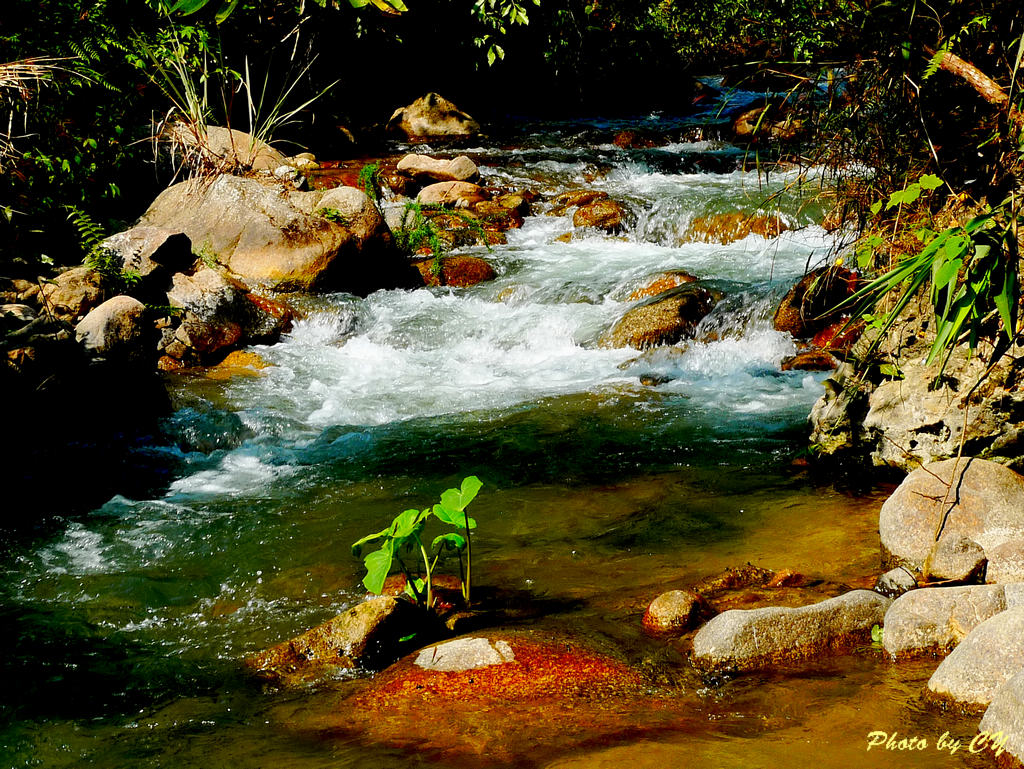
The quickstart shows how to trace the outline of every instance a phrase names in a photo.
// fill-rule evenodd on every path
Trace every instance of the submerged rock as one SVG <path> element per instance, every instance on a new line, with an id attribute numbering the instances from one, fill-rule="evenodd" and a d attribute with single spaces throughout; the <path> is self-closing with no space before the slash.
<path id="1" fill-rule="evenodd" d="M 473 704 L 560 700 L 581 698 L 592 699 L 640 691 L 644 685 L 643 677 L 624 663 L 569 639 L 548 639 L 537 634 L 493 631 L 486 634 L 454 639 L 424 649 L 405 658 L 376 677 L 367 692 L 356 697 L 360 706 L 374 710 L 388 710 L 413 703 L 452 703 Z"/>
<path id="2" fill-rule="evenodd" d="M 1000 576 L 999 564 L 1009 561 L 1024 545 L 1024 477 L 996 463 L 974 458 L 960 458 L 934 463 L 911 473 L 881 507 L 879 529 L 884 559 L 890 564 L 901 564 L 929 573 L 935 556 L 949 550 L 939 561 L 946 579 L 966 579 L 978 571 L 976 550 L 970 545 L 962 545 L 967 541 L 981 547 L 989 564 L 997 567 L 987 580 L 991 582 Z"/>
<path id="3" fill-rule="evenodd" d="M 424 614 L 412 603 L 389 596 L 378 596 L 364 602 L 297 637 L 246 658 L 245 665 L 262 679 L 283 687 L 313 683 L 335 677 L 340 670 L 361 667 L 376 669 L 385 667 L 407 649 L 410 641 L 401 639 L 425 630 Z"/>
<path id="4" fill-rule="evenodd" d="M 969 712 L 979 712 L 989 705 L 998 689 L 1024 668 L 1024 604 L 997 614 L 977 625 L 943 661 L 928 682 L 929 697 L 942 704 L 955 706 Z"/>
<path id="5" fill-rule="evenodd" d="M 716 243 L 723 245 L 729 244 L 753 234 L 766 238 L 774 238 L 790 228 L 779 216 L 756 215 L 734 212 L 723 214 L 716 214 L 694 218 L 681 238 L 682 242 L 693 242 Z"/>
<path id="6" fill-rule="evenodd" d="M 891 601 L 872 590 L 857 590 L 814 604 L 797 608 L 775 607 L 747 610 L 730 610 L 716 616 L 698 631 L 693 641 L 693 661 L 696 667 L 706 673 L 733 672 L 766 668 L 776 664 L 834 652 L 864 641 L 868 636 L 873 625 L 881 624 Z"/>
<path id="7" fill-rule="evenodd" d="M 884 650 L 893 657 L 902 657 L 927 654 L 944 655 L 954 648 L 972 630 L 982 622 L 1008 608 L 1003 585 L 975 585 L 951 587 L 918 589 L 907 593 L 896 599 L 885 615 L 883 641 Z"/>
<path id="8" fill-rule="evenodd" d="M 660 295 L 680 286 L 697 281 L 697 277 L 685 271 L 679 270 L 655 274 L 638 282 L 632 282 L 625 287 L 629 292 L 624 301 L 634 302 Z"/>
<path id="9" fill-rule="evenodd" d="M 445 138 L 452 139 L 467 138 L 477 135 L 480 131 L 480 125 L 470 116 L 458 108 L 455 104 L 436 93 L 430 92 L 407 106 L 397 109 L 386 124 L 386 131 L 403 134 L 409 140 L 420 140 L 434 138 Z"/>

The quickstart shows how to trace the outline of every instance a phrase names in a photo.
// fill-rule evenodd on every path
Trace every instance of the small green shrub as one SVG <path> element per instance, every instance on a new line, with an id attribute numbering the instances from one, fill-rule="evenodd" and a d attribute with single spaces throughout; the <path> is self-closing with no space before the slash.
<path id="1" fill-rule="evenodd" d="M 379 203 L 382 197 L 381 172 L 380 164 L 376 163 L 364 165 L 357 176 L 357 186 L 375 203 Z"/>
<path id="2" fill-rule="evenodd" d="M 330 221 L 340 224 L 344 226 L 348 226 L 349 222 L 342 212 L 336 209 L 328 207 L 324 207 L 317 210 L 316 213 L 320 216 Z"/>
<path id="3" fill-rule="evenodd" d="M 389 527 L 360 539 L 351 545 L 353 555 L 360 558 L 365 545 L 379 543 L 379 548 L 364 557 L 367 572 L 362 582 L 370 592 L 380 594 L 386 579 L 395 562 L 406 577 L 406 592 L 425 608 L 432 609 L 434 605 L 433 578 L 438 561 L 446 553 L 458 554 L 463 598 L 468 606 L 471 599 L 471 581 L 472 551 L 470 531 L 476 527 L 476 521 L 468 516 L 465 509 L 476 496 L 483 484 L 475 475 L 463 479 L 460 489 L 452 488 L 442 493 L 438 504 L 421 510 L 409 509 L 396 516 Z M 456 529 L 436 536 L 428 549 L 424 544 L 423 532 L 431 518 Z M 412 572 L 402 558 L 411 554 L 414 560 L 422 560 L 422 570 L 418 576 Z"/>

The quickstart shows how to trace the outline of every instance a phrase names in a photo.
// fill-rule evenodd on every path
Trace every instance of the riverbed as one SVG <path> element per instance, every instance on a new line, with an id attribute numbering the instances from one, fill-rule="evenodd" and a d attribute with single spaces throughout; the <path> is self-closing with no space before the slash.
<path id="1" fill-rule="evenodd" d="M 138 466 L 161 467 L 167 480 L 144 499 L 117 495 L 93 511 L 55 519 L 37 534 L 8 541 L 3 555 L 3 765 L 58 767 L 617 767 L 781 767 L 808 760 L 822 767 L 941 767 L 975 765 L 966 748 L 952 755 L 935 747 L 942 732 L 971 739 L 971 721 L 926 710 L 919 697 L 933 664 L 890 665 L 871 647 L 788 671 L 706 683 L 688 668 L 683 648 L 640 632 L 642 609 L 659 593 L 748 562 L 835 584 L 859 585 L 878 571 L 877 512 L 885 490 L 856 498 L 795 464 L 806 441 L 805 420 L 827 374 L 780 370 L 796 343 L 770 326 L 775 305 L 798 277 L 837 254 L 845 234 L 821 228 L 826 171 L 761 165 L 749 152 L 720 138 L 711 112 L 700 116 L 521 124 L 501 141 L 464 149 L 490 183 L 540 192 L 533 214 L 499 246 L 467 249 L 495 266 L 497 279 L 472 287 L 291 298 L 303 315 L 280 344 L 251 348 L 268 366 L 226 378 L 187 373 L 168 380 L 175 408 L 157 441 L 137 449 Z M 408 507 L 424 507 L 469 474 L 485 483 L 471 510 L 480 524 L 474 538 L 474 579 L 481 588 L 515 592 L 537 608 L 532 626 L 571 632 L 657 674 L 649 705 L 625 704 L 609 719 L 575 722 L 572 709 L 556 714 L 509 704 L 468 724 L 435 712 L 395 729 L 356 733 L 312 727 L 327 712 L 343 713 L 348 690 L 365 685 L 368 673 L 345 674 L 326 685 L 296 692 L 265 689 L 242 673 L 243 657 L 301 632 L 362 600 L 362 566 L 348 546 Z M 683 269 L 725 297 L 701 323 L 694 340 L 650 353 L 602 347 L 598 338 L 627 310 L 630 291 L 649 276 Z M 575 231 L 570 215 L 548 216 L 545 201 L 559 191 L 599 189 L 626 206 L 631 218 L 623 235 Z M 778 237 L 748 236 L 727 244 L 688 241 L 685 235 L 695 217 L 731 212 L 775 217 L 785 228 Z M 925 751 L 867 750 L 869 732 L 924 737 Z M 610 137 L 629 127 L 672 137 L 653 149 L 622 149 Z"/>

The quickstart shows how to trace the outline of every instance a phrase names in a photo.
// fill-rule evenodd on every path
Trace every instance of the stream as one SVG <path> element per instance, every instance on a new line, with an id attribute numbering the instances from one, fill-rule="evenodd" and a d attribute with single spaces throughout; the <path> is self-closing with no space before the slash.
<path id="1" fill-rule="evenodd" d="M 187 373 L 168 380 L 176 410 L 156 443 L 137 449 L 139 464 L 163 468 L 168 480 L 151 498 L 116 496 L 90 513 L 59 518 L 32 536 L 13 538 L 2 548 L 0 765 L 16 767 L 440 767 L 786 767 L 805 760 L 821 768 L 981 766 L 963 750 L 952 756 L 933 747 L 943 731 L 969 740 L 977 722 L 924 708 L 919 694 L 935 663 L 890 664 L 870 648 L 782 673 L 752 674 L 709 686 L 689 670 L 680 646 L 642 635 L 639 615 L 655 595 L 748 562 L 836 583 L 861 581 L 878 571 L 877 513 L 884 492 L 854 498 L 814 482 L 792 463 L 805 442 L 805 419 L 826 375 L 779 370 L 796 343 L 770 326 L 774 307 L 797 278 L 833 253 L 843 233 L 826 234 L 813 195 L 829 182 L 821 173 L 758 169 L 741 148 L 715 138 L 712 113 L 695 117 L 522 124 L 513 137 L 467 150 L 489 182 L 552 194 L 575 188 L 597 188 L 628 207 L 632 221 L 622 237 L 573 231 L 571 216 L 546 216 L 543 201 L 502 246 L 466 249 L 494 264 L 498 279 L 471 287 L 293 298 L 304 316 L 278 345 L 252 348 L 269 367 L 225 379 Z M 242 673 L 242 657 L 291 637 L 362 600 L 362 564 L 348 552 L 351 542 L 384 526 L 402 509 L 427 505 L 471 473 L 485 483 L 471 510 L 480 523 L 473 540 L 475 584 L 522 592 L 544 608 L 534 623 L 617 648 L 635 665 L 658 670 L 663 683 L 649 707 L 623 708 L 612 731 L 566 713 L 533 712 L 518 706 L 483 715 L 472 727 L 429 712 L 404 741 L 312 728 L 315 714 L 340 711 L 347 688 L 366 683 L 359 673 L 311 690 L 267 691 Z M 648 353 L 599 347 L 598 337 L 624 313 L 630 290 L 646 277 L 684 269 L 726 296 L 698 328 L 697 341 Z M 752 235 L 726 245 L 682 241 L 694 217 L 733 212 L 776 215 L 788 229 L 775 239 Z M 867 748 L 867 733 L 878 730 L 928 738 L 930 747 L 911 754 Z M 673 133 L 677 141 L 652 149 L 619 149 L 609 139 L 624 127 Z"/>

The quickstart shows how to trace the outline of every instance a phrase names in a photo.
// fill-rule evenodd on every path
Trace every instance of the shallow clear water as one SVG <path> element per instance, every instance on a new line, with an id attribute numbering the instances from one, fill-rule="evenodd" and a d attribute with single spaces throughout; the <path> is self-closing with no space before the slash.
<path id="1" fill-rule="evenodd" d="M 864 754 L 865 734 L 874 729 L 970 734 L 971 722 L 929 714 L 917 702 L 928 666 L 890 667 L 867 653 L 814 666 L 797 676 L 749 676 L 714 690 L 702 687 L 673 647 L 639 634 L 639 614 L 655 594 L 748 561 L 838 582 L 863 578 L 877 566 L 877 498 L 853 499 L 812 484 L 790 468 L 823 375 L 780 372 L 779 361 L 796 350 L 792 339 L 771 329 L 770 312 L 792 281 L 838 246 L 817 224 L 821 211 L 806 200 L 821 178 L 746 170 L 742 151 L 719 141 L 679 141 L 655 150 L 620 150 L 561 123 L 519 136 L 512 149 L 479 148 L 472 153 L 489 180 L 550 193 L 586 185 L 626 203 L 633 222 L 623 237 L 579 233 L 570 243 L 555 240 L 573 229 L 570 217 L 544 216 L 544 203 L 506 245 L 478 253 L 496 265 L 498 279 L 476 287 L 295 298 L 306 316 L 280 344 L 254 349 L 271 365 L 256 375 L 222 380 L 189 375 L 170 381 L 177 408 L 160 443 L 140 450 L 140 460 L 171 469 L 171 482 L 153 499 L 114 498 L 90 514 L 58 521 L 37 537 L 9 542 L 2 564 L 2 763 L 6 766 L 299 767 L 462 766 L 776 766 L 804 756 L 826 766 L 963 766 L 963 756 Z M 620 730 L 586 730 L 564 745 L 550 715 L 516 709 L 483 715 L 473 729 L 439 719 L 450 739 L 395 744 L 367 735 L 329 735 L 303 725 L 334 709 L 354 680 L 299 693 L 265 692 L 240 673 L 242 657 L 298 633 L 362 599 L 360 566 L 347 546 L 407 507 L 424 505 L 469 473 L 486 482 L 475 507 L 478 584 L 526 592 L 548 613 L 543 622 L 616 644 L 636 663 L 647 660 L 683 682 L 660 693 L 655 706 L 622 708 Z M 597 346 L 598 337 L 625 311 L 630 288 L 646 276 L 682 268 L 727 296 L 701 325 L 697 341 L 647 354 Z M 791 228 L 777 238 L 748 237 L 726 246 L 680 242 L 693 217 L 731 211 L 771 213 Z M 656 388 L 640 385 L 651 374 L 668 381 Z M 606 130 L 633 125 L 596 122 L 588 127 Z"/>

